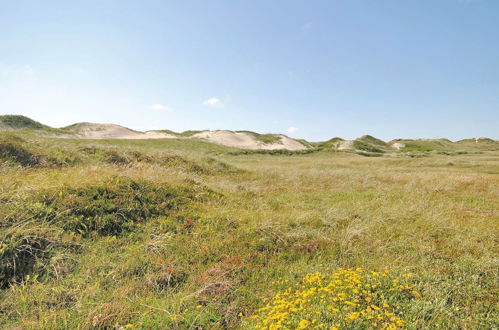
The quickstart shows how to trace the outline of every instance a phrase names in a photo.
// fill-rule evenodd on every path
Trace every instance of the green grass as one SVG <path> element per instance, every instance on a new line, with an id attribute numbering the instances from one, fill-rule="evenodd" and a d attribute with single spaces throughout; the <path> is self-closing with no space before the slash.
<path id="1" fill-rule="evenodd" d="M 183 137 L 190 137 L 194 135 L 203 132 L 200 130 L 189 130 L 179 133 L 176 134 Z"/>
<path id="2" fill-rule="evenodd" d="M 366 152 L 378 153 L 382 153 L 385 151 L 380 147 L 367 142 L 365 142 L 361 140 L 354 140 L 353 142 L 353 146 L 355 150 L 358 150 Z"/>
<path id="3" fill-rule="evenodd" d="M 363 142 L 378 146 L 383 147 L 387 147 L 388 145 L 387 143 L 370 135 L 365 135 L 357 139 L 359 141 L 363 141 Z"/>
<path id="4" fill-rule="evenodd" d="M 390 272 L 395 278 L 411 272 L 411 283 L 421 296 L 413 299 L 401 293 L 387 294 L 391 310 L 410 328 L 494 328 L 497 324 L 498 251 L 499 155 L 497 151 L 458 153 L 464 147 L 440 150 L 449 154 L 429 152 L 420 158 L 407 157 L 405 153 L 370 157 L 345 152 L 273 153 L 248 152 L 195 140 L 179 139 L 145 140 L 85 140 L 48 138 L 22 132 L 16 135 L 1 133 L 3 143 L 11 144 L 38 158 L 39 164 L 27 164 L 2 156 L 0 174 L 0 327 L 29 329 L 60 328 L 119 328 L 128 325 L 134 328 L 252 328 L 257 322 L 252 318 L 266 303 L 262 301 L 290 287 L 299 287 L 308 273 L 325 273 L 341 267 Z M 321 318 L 329 327 L 336 323 L 318 295 L 301 318 L 321 311 Z M 356 324 L 340 322 L 347 327 Z"/>
<path id="5" fill-rule="evenodd" d="M 29 129 L 43 129 L 48 127 L 44 125 L 27 117 L 19 115 L 0 115 L 0 124 L 7 128 L 16 129 L 28 128 Z"/>
<path id="6" fill-rule="evenodd" d="M 323 142 L 317 143 L 317 148 L 323 150 L 336 150 L 338 144 L 342 141 L 344 141 L 344 139 L 337 137 L 336 137 L 329 140 Z"/>
<path id="7" fill-rule="evenodd" d="M 265 144 L 269 144 L 280 143 L 281 141 L 281 135 L 277 134 L 260 134 L 255 132 L 242 130 L 243 131 L 237 131 L 235 132 L 241 133 L 245 133 L 250 135 L 254 137 L 256 140 L 261 142 Z"/>

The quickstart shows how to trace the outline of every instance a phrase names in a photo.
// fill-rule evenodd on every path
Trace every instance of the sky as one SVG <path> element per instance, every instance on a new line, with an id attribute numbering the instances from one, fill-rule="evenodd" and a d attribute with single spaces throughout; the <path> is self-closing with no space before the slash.
<path id="1" fill-rule="evenodd" d="M 181 131 L 192 129 L 216 129 L 249 130 L 265 133 L 282 133 L 312 141 L 320 141 L 334 137 L 353 138 L 366 134 L 387 140 L 398 138 L 449 138 L 453 140 L 485 136 L 499 140 L 499 0 L 493 0 L 242 0 L 178 1 L 156 0 L 92 0 L 78 1 L 0 0 L 0 114 L 21 114 L 57 128 L 78 122 L 115 123 L 139 130 L 166 129 Z"/>

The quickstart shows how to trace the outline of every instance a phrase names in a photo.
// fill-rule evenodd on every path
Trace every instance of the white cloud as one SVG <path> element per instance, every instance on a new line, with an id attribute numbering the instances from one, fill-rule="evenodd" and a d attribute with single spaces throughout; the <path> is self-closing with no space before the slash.
<path id="1" fill-rule="evenodd" d="M 212 97 L 212 98 L 205 100 L 202 104 L 210 107 L 217 108 L 221 108 L 224 106 L 220 99 L 216 98 L 217 97 Z"/>
<path id="2" fill-rule="evenodd" d="M 310 30 L 313 26 L 314 25 L 310 22 L 308 22 L 304 24 L 301 26 L 302 31 L 303 30 Z"/>
<path id="3" fill-rule="evenodd" d="M 23 71 L 25 75 L 33 75 L 34 71 L 33 73 L 33 70 L 30 65 L 26 64 L 25 66 L 24 64 L 24 69 Z"/>
<path id="4" fill-rule="evenodd" d="M 290 134 L 297 132 L 299 129 L 295 127 L 288 127 L 290 128 L 286 129 L 286 132 Z"/>
<path id="5" fill-rule="evenodd" d="M 173 110 L 167 106 L 160 104 L 155 104 L 151 106 L 152 109 L 157 110 L 167 111 L 169 112 Z"/>

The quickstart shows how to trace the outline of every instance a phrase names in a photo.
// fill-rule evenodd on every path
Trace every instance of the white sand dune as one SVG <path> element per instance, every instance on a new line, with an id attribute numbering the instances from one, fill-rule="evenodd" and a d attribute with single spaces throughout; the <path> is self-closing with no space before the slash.
<path id="1" fill-rule="evenodd" d="M 223 130 L 218 130 L 216 131 L 203 131 L 192 136 L 195 138 L 199 138 L 211 142 L 227 146 L 248 149 L 258 149 L 275 150 L 279 149 L 296 150 L 303 150 L 308 148 L 298 141 L 283 135 L 277 135 L 281 138 L 279 142 L 271 143 L 266 143 L 259 141 L 251 134 L 243 132 L 235 132 Z"/>
<path id="2" fill-rule="evenodd" d="M 261 142 L 253 134 L 242 132 L 236 132 L 224 130 L 208 131 L 203 131 L 188 137 L 179 136 L 158 131 L 151 131 L 143 132 L 135 131 L 119 125 L 111 124 L 78 123 L 68 128 L 73 131 L 76 135 L 60 135 L 57 137 L 66 138 L 95 139 L 162 139 L 166 138 L 193 139 L 200 139 L 209 142 L 231 147 L 247 149 L 259 149 L 274 150 L 278 149 L 297 150 L 303 150 L 309 148 L 300 142 L 284 135 L 276 135 L 280 138 L 280 142 L 268 143 Z"/>
<path id="3" fill-rule="evenodd" d="M 70 128 L 77 134 L 74 137 L 85 139 L 152 139 L 171 138 L 175 138 L 176 136 L 169 134 L 156 131 L 141 132 L 135 131 L 119 125 L 111 124 L 79 123 Z"/>

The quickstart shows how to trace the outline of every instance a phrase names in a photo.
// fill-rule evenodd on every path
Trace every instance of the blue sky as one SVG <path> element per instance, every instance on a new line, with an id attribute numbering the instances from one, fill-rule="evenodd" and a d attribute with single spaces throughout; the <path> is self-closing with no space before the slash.
<path id="1" fill-rule="evenodd" d="M 58 127 L 82 121 L 111 122 L 142 130 L 164 128 L 179 131 L 190 129 L 246 129 L 261 132 L 287 133 L 291 136 L 317 141 L 337 136 L 348 138 L 369 134 L 388 140 L 401 137 L 428 138 L 447 137 L 453 139 L 482 136 L 499 139 L 499 0 L 422 0 L 266 1 L 252 0 L 154 1 L 102 0 L 70 1 L 0 0 L 0 114 L 23 114 L 50 125 Z"/>

